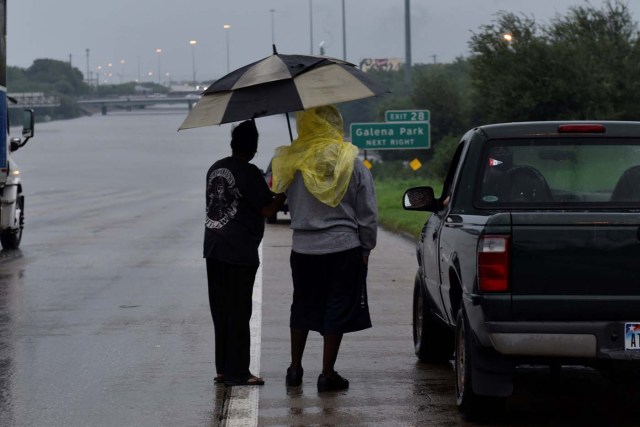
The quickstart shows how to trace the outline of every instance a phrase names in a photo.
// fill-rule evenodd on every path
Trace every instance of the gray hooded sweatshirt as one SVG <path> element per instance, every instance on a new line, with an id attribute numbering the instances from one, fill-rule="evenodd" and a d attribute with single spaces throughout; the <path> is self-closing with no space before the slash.
<path id="1" fill-rule="evenodd" d="M 355 159 L 354 170 L 346 192 L 343 198 L 336 207 L 331 207 L 319 201 L 306 189 L 301 173 L 297 172 L 287 191 L 287 197 L 291 218 L 291 228 L 293 229 L 292 250 L 299 253 L 316 255 L 339 252 L 358 247 L 362 247 L 364 256 L 368 256 L 370 252 L 376 245 L 377 233 L 377 205 L 373 179 L 370 172 L 359 159 Z"/>

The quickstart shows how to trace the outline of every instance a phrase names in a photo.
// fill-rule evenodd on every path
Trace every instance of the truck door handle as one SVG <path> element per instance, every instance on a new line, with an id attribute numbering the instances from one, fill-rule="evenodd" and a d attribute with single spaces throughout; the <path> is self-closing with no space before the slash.
<path id="1" fill-rule="evenodd" d="M 445 222 L 445 226 L 449 227 L 453 226 L 454 227 L 459 227 L 463 222 L 462 217 L 458 215 L 450 215 L 446 217 Z"/>

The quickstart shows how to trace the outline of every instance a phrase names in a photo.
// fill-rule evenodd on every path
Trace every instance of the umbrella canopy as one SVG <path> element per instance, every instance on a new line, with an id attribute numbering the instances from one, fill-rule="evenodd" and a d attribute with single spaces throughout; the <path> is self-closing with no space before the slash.
<path id="1" fill-rule="evenodd" d="M 238 69 L 219 79 L 205 90 L 202 96 L 183 122 L 179 129 L 185 129 L 234 122 L 264 116 L 304 110 L 309 108 L 355 100 L 380 95 L 388 91 L 375 82 L 351 63 L 333 58 L 308 55 L 287 55 L 277 53 Z"/>

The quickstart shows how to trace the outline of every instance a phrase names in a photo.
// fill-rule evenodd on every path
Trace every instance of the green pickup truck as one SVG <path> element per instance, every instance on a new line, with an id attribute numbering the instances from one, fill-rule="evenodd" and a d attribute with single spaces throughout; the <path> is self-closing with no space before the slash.
<path id="1" fill-rule="evenodd" d="M 520 364 L 590 366 L 612 376 L 636 375 L 640 364 L 640 122 L 572 122 L 511 123 L 481 126 L 467 132 L 458 145 L 439 198 L 430 187 L 409 188 L 403 196 L 404 209 L 431 212 L 417 244 L 418 267 L 413 300 L 413 327 L 416 356 L 424 362 L 446 362 L 454 358 L 457 406 L 465 419 L 489 418 L 498 413 L 513 389 L 513 375 Z"/>

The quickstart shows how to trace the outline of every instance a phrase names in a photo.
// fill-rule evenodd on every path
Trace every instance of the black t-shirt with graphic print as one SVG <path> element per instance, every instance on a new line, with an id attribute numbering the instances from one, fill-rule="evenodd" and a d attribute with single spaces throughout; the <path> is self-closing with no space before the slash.
<path id="1" fill-rule="evenodd" d="M 259 265 L 258 248 L 264 234 L 264 219 L 260 214 L 260 210 L 272 200 L 273 195 L 259 169 L 254 165 L 243 160 L 232 157 L 227 157 L 214 163 L 207 173 L 206 182 L 206 214 L 204 244 L 204 257 L 214 259 L 236 265 Z"/>

